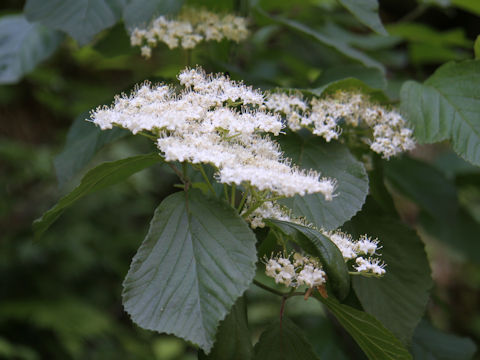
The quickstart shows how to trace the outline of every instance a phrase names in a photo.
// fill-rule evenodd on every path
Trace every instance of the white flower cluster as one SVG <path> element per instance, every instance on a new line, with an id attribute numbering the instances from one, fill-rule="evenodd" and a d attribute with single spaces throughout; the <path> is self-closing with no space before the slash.
<path id="1" fill-rule="evenodd" d="M 193 49 L 200 41 L 220 41 L 224 39 L 240 42 L 248 37 L 247 21 L 245 18 L 236 16 L 229 14 L 222 15 L 211 12 L 204 9 L 198 9 L 185 6 L 176 19 L 169 19 L 165 16 L 161 16 L 156 19 L 145 29 L 136 28 L 132 31 L 130 39 L 132 46 L 141 46 L 142 55 L 148 59 L 151 55 L 151 49 L 157 46 L 158 42 L 163 42 L 171 49 L 179 47 L 186 49 Z"/>
<path id="2" fill-rule="evenodd" d="M 265 201 L 263 203 L 247 216 L 245 220 L 250 223 L 250 225 L 253 229 L 265 227 L 264 219 L 272 219 L 291 222 L 299 224 L 305 226 L 310 226 L 306 222 L 304 218 L 296 218 L 291 215 L 291 210 L 275 201 Z M 242 211 L 241 215 L 245 214 L 255 202 L 253 198 L 249 196 Z"/>
<path id="3" fill-rule="evenodd" d="M 343 123 L 347 126 L 354 127 L 366 127 L 371 128 L 373 141 L 369 138 L 360 139 L 370 145 L 371 150 L 380 154 L 387 159 L 402 152 L 410 150 L 415 147 L 412 130 L 408 128 L 404 119 L 396 112 L 387 110 L 380 106 L 371 104 L 363 95 L 339 92 L 325 99 L 312 98 L 309 102 L 299 93 L 286 94 L 282 93 L 272 93 L 268 95 L 265 105 L 270 110 L 283 113 L 291 130 L 296 131 L 303 127 L 311 129 L 313 134 L 323 137 L 328 142 L 339 137 L 342 129 L 339 125 Z"/>
<path id="4" fill-rule="evenodd" d="M 361 236 L 358 240 L 354 240 L 351 235 L 340 231 L 326 231 L 317 229 L 303 218 L 297 218 L 293 216 L 291 210 L 273 201 L 269 202 L 267 201 L 251 213 L 246 219 L 250 224 L 252 228 L 265 227 L 264 219 L 272 219 L 291 222 L 315 229 L 319 231 L 333 242 L 338 247 L 341 252 L 345 262 L 352 260 L 357 264 L 352 266 L 357 272 L 365 274 L 372 274 L 378 276 L 383 276 L 386 272 L 384 268 L 386 265 L 374 256 L 380 256 L 377 252 L 380 248 L 378 239 L 373 239 L 365 234 Z M 247 201 L 243 213 L 247 212 L 252 201 Z"/>
<path id="5" fill-rule="evenodd" d="M 323 231 L 324 235 L 328 237 L 331 241 L 335 243 L 340 250 L 343 256 L 345 261 L 351 260 L 355 259 L 356 265 L 353 266 L 358 272 L 365 273 L 369 273 L 380 276 L 385 274 L 385 265 L 377 258 L 371 257 L 377 255 L 377 250 L 380 249 L 378 239 L 372 239 L 366 235 L 362 235 L 357 241 L 353 240 L 352 236 L 341 231 L 327 232 Z M 368 255 L 368 259 L 364 257 Z"/>
<path id="6" fill-rule="evenodd" d="M 266 275 L 273 278 L 277 284 L 283 284 L 290 287 L 298 287 L 304 285 L 310 288 L 323 285 L 326 281 L 326 275 L 316 259 L 296 253 L 293 256 L 293 263 L 291 259 L 291 255 L 280 254 L 265 259 Z"/>
<path id="7" fill-rule="evenodd" d="M 109 129 L 116 125 L 130 130 L 134 133 L 148 131 L 158 136 L 157 145 L 166 161 L 174 161 L 213 164 L 218 170 L 216 177 L 219 182 L 227 184 L 238 184 L 246 183 L 262 191 L 267 190 L 277 195 L 289 197 L 297 194 L 322 193 L 328 201 L 332 199 L 336 184 L 333 180 L 322 178 L 314 171 L 306 172 L 294 167 L 285 159 L 277 143 L 262 134 L 267 132 L 277 136 L 282 129 L 283 125 L 279 116 L 260 109 L 264 99 L 262 93 L 219 74 L 214 76 L 208 75 L 200 68 L 183 70 L 177 78 L 185 88 L 178 96 L 171 87 L 164 85 L 153 86 L 147 82 L 139 87 L 129 96 L 117 96 L 112 107 L 97 108 L 91 115 L 91 120 L 103 129 Z"/>

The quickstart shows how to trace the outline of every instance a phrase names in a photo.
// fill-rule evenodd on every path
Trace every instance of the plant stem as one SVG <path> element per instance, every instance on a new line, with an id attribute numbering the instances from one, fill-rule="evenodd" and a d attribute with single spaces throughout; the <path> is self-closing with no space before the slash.
<path id="1" fill-rule="evenodd" d="M 223 184 L 224 192 L 225 199 L 227 202 L 228 204 L 230 201 L 228 193 L 228 188 L 226 184 Z"/>
<path id="2" fill-rule="evenodd" d="M 184 184 L 186 181 L 186 180 L 183 175 L 181 171 L 176 167 L 172 164 L 167 162 L 168 165 L 175 173 L 181 180 Z"/>
<path id="3" fill-rule="evenodd" d="M 355 276 L 359 276 L 370 277 L 380 278 L 381 276 L 371 273 L 359 272 L 355 272 L 349 271 L 349 275 Z"/>
<path id="4" fill-rule="evenodd" d="M 246 218 L 251 214 L 258 208 L 263 204 L 263 201 L 259 201 L 255 203 L 247 210 L 247 212 L 241 216 L 243 216 L 243 218 Z"/>
<path id="5" fill-rule="evenodd" d="M 254 279 L 253 282 L 253 284 L 273 294 L 284 297 L 284 296 L 288 295 L 272 288 Z"/>
<path id="6" fill-rule="evenodd" d="M 248 196 L 248 191 L 249 193 L 248 189 L 244 192 L 239 205 L 237 209 L 237 212 L 240 213 L 243 207 Z"/>
<path id="7" fill-rule="evenodd" d="M 421 16 L 428 8 L 428 5 L 424 4 L 419 4 L 418 6 L 397 21 L 396 22 L 396 23 L 405 22 L 410 22 Z"/>
<path id="8" fill-rule="evenodd" d="M 236 184 L 234 183 L 232 184 L 231 197 L 231 205 L 234 209 L 235 207 L 235 202 Z"/>
<path id="9" fill-rule="evenodd" d="M 143 131 L 136 133 L 140 135 L 141 135 L 153 140 L 157 140 L 159 138 L 157 137 L 152 135 L 145 132 L 141 132 Z"/>
<path id="10" fill-rule="evenodd" d="M 191 65 L 191 50 L 187 49 L 186 51 L 185 49 L 185 57 L 186 67 L 190 67 Z"/>
<path id="11" fill-rule="evenodd" d="M 284 197 L 286 196 L 278 196 L 276 197 L 275 197 L 264 199 L 264 201 L 273 202 L 271 201 L 276 201 L 282 199 L 286 198 Z"/>
<path id="12" fill-rule="evenodd" d="M 216 196 L 216 193 L 202 165 L 200 163 L 199 166 L 197 168 L 201 173 L 209 189 L 212 193 L 212 194 Z"/>

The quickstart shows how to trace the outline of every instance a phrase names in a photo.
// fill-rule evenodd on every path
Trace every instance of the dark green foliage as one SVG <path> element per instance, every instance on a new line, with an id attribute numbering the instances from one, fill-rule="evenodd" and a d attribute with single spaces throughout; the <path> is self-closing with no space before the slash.
<path id="1" fill-rule="evenodd" d="M 480 81 L 480 60 L 470 60 L 458 63 L 449 63 L 442 66 L 423 84 L 412 81 L 406 82 L 402 87 L 401 95 L 402 101 L 402 108 L 415 128 L 415 136 L 420 143 L 430 143 L 450 139 L 454 150 L 465 159 L 480 167 L 480 124 L 478 120 L 480 115 L 480 91 L 478 85 Z"/>
<path id="2" fill-rule="evenodd" d="M 179 192 L 167 197 L 156 210 L 150 225 L 149 232 L 134 258 L 124 283 L 123 302 L 126 310 L 137 324 L 144 328 L 174 334 L 198 345 L 208 353 L 213 346 L 218 322 L 224 318 L 237 298 L 247 289 L 254 275 L 256 258 L 254 234 L 247 225 L 227 204 L 217 200 L 206 198 L 199 190 L 192 190 L 187 193 Z"/>
<path id="3" fill-rule="evenodd" d="M 255 355 L 254 360 L 286 360 L 290 359 L 307 360 L 318 360 L 310 345 L 302 334 L 302 330 L 286 317 L 283 317 L 280 323 L 279 321 L 273 323 L 264 331 L 255 347 Z"/>
<path id="4" fill-rule="evenodd" d="M 34 223 L 34 231 L 39 238 L 58 218 L 65 210 L 75 202 L 84 196 L 115 184 L 124 180 L 133 174 L 161 161 L 161 158 L 155 153 L 152 154 L 142 155 L 111 162 L 104 163 L 89 171 L 83 178 L 79 186 L 61 199 L 56 205 L 46 212 L 38 219 Z"/>
<path id="5" fill-rule="evenodd" d="M 320 259 L 328 276 L 332 281 L 332 285 L 337 296 L 343 300 L 348 294 L 350 287 L 350 281 L 347 268 L 344 261 L 341 253 L 331 240 L 316 230 L 300 225 L 283 221 L 273 220 L 267 220 L 269 225 L 276 229 L 293 241 L 297 243 L 303 249 L 308 253 Z"/>
<path id="6" fill-rule="evenodd" d="M 314 137 L 303 138 L 296 134 L 292 134 L 287 138 L 281 138 L 280 143 L 287 156 L 293 160 L 295 164 L 305 169 L 314 169 L 320 171 L 322 176 L 334 178 L 339 183 L 335 192 L 337 195 L 330 201 L 325 200 L 322 194 L 314 194 L 301 197 L 297 196 L 283 201 L 293 210 L 295 215 L 305 217 L 319 228 L 330 230 L 335 229 L 348 220 L 360 210 L 368 192 L 368 179 L 363 165 L 353 157 L 346 146 L 336 143 L 326 143 L 321 139 Z"/>
<path id="7" fill-rule="evenodd" d="M 473 359 L 480 334 L 478 326 L 480 199 L 480 78 L 478 24 L 479 4 L 468 0 L 377 1 L 201 0 L 28 0 L 23 3 L 7 0 L 0 5 L 0 224 L 0 359 L 151 359 L 171 360 L 214 359 Z M 331 202 L 316 194 L 279 200 L 313 226 L 265 219 L 266 228 L 251 230 L 240 214 L 239 204 L 245 183 L 235 188 L 214 182 L 211 188 L 190 164 L 172 171 L 167 165 L 151 167 L 163 161 L 150 138 L 143 143 L 135 138 L 120 128 L 104 131 L 85 121 L 91 108 L 147 79 L 176 85 L 178 70 L 198 64 L 209 72 L 225 72 L 248 85 L 281 92 L 298 89 L 306 97 L 330 97 L 339 92 L 361 92 L 373 103 L 400 110 L 415 130 L 415 139 L 421 144 L 444 143 L 420 148 L 402 158 L 384 161 L 355 139 L 371 136 L 371 129 L 349 129 L 329 143 L 306 132 L 293 133 L 287 129 L 277 139 L 287 158 L 304 170 L 314 169 L 339 183 Z M 250 35 L 244 43 L 205 41 L 189 52 L 159 44 L 147 62 L 130 44 L 129 31 L 136 26 L 143 27 L 160 14 L 172 18 L 185 4 L 249 17 Z M 327 275 L 326 287 L 291 289 L 275 283 L 263 274 L 262 258 L 283 247 L 318 257 Z M 379 253 L 387 265 L 384 278 L 366 278 L 350 274 L 354 264 L 345 262 L 338 248 L 318 229 L 333 230 L 339 227 L 357 237 L 363 234 L 380 238 Z M 34 243 L 30 223 L 59 197 L 51 165 L 53 158 L 58 184 L 64 192 L 88 169 L 80 184 L 34 222 L 33 231 L 43 239 Z M 142 245 L 139 241 L 155 206 L 159 204 Z M 206 166 L 206 178 L 216 181 L 214 166 Z M 48 229 L 63 213 L 62 221 Z M 465 162 L 446 149 L 451 147 Z"/>

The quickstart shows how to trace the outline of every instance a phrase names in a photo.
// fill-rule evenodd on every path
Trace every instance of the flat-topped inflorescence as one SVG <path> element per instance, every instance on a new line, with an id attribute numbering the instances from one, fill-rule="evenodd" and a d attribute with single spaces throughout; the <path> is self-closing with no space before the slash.
<path id="1" fill-rule="evenodd" d="M 195 164 L 207 163 L 213 165 L 217 169 L 216 178 L 221 183 L 232 185 L 246 184 L 262 191 L 268 191 L 276 195 L 287 197 L 315 193 L 322 193 L 328 201 L 332 199 L 336 184 L 334 180 L 323 178 L 315 171 L 303 171 L 292 165 L 284 156 L 278 144 L 267 135 L 279 135 L 283 127 L 279 114 L 268 112 L 263 107 L 264 97 L 263 93 L 220 74 L 208 75 L 200 68 L 186 69 L 179 74 L 178 79 L 184 88 L 178 95 L 171 86 L 163 85 L 142 84 L 129 96 L 117 96 L 112 107 L 101 107 L 92 112 L 91 120 L 103 129 L 109 129 L 116 125 L 128 129 L 134 133 L 147 131 L 156 137 L 156 143 L 166 161 L 177 161 Z"/>
<path id="2" fill-rule="evenodd" d="M 161 16 L 152 21 L 146 28 L 136 28 L 132 30 L 130 39 L 132 46 L 140 46 L 142 54 L 145 58 L 150 58 L 152 48 L 156 47 L 158 43 L 164 43 L 171 49 L 179 47 L 186 49 L 192 49 L 199 43 L 203 41 L 220 41 L 224 39 L 239 42 L 247 38 L 249 33 L 247 27 L 247 20 L 248 19 L 230 14 L 219 14 L 208 11 L 204 9 L 198 9 L 185 6 L 176 18 L 170 18 L 165 16 Z"/>

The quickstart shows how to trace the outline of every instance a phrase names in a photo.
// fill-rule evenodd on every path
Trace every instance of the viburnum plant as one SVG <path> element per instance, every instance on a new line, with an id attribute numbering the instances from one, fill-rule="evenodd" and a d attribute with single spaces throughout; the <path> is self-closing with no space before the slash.
<path id="1" fill-rule="evenodd" d="M 414 149 L 417 142 L 430 142 L 451 139 L 455 151 L 474 164 L 480 164 L 479 99 L 479 90 L 471 84 L 480 74 L 478 59 L 444 65 L 423 84 L 409 80 L 402 85 L 400 106 L 358 80 L 349 78 L 315 89 L 277 87 L 261 90 L 244 81 L 235 81 L 223 72 L 206 72 L 201 63 L 189 64 L 179 72 L 175 81 L 160 83 L 142 82 L 129 94 L 115 95 L 112 105 L 95 108 L 86 120 L 103 131 L 122 129 L 151 140 L 154 152 L 102 164 L 86 173 L 80 184 L 34 223 L 35 232 L 40 235 L 72 204 L 84 195 L 124 180 L 135 173 L 159 163 L 165 164 L 177 177 L 176 190 L 164 199 L 154 212 L 148 233 L 133 259 L 123 284 L 123 305 L 133 322 L 142 328 L 175 335 L 199 347 L 199 358 L 226 359 L 232 354 L 243 359 L 312 359 L 316 356 L 299 328 L 290 319 L 284 305 L 297 295 L 326 307 L 370 359 L 411 359 L 411 338 L 425 311 L 431 285 L 430 271 L 422 240 L 400 220 L 384 181 L 384 170 L 390 160 Z M 177 15 L 166 14 L 129 28 L 131 45 L 139 48 L 146 62 L 159 50 L 184 49 L 189 63 L 195 49 L 213 41 L 248 42 L 255 27 L 254 19 L 184 5 Z M 249 304 L 244 294 L 252 286 L 278 297 L 278 320 L 264 331 L 253 349 L 245 309 Z M 293 20 L 273 16 L 252 3 L 252 11 L 267 20 L 313 37 L 329 46 L 328 38 Z M 369 27 L 380 33 L 385 32 L 376 12 L 376 0 L 365 18 L 351 1 L 340 2 Z M 337 48 L 343 54 L 378 69 L 382 65 L 346 46 Z M 36 1 L 26 1 L 32 15 Z"/>

